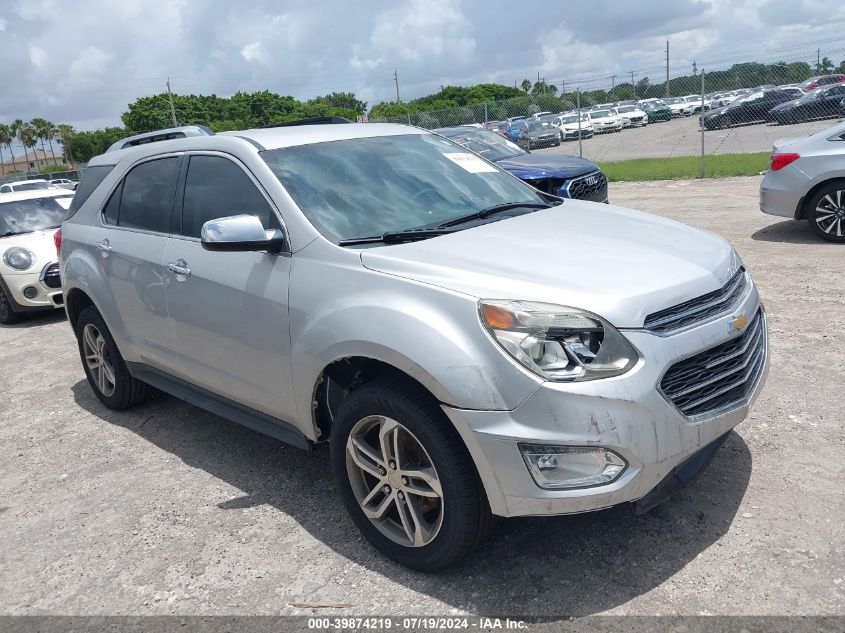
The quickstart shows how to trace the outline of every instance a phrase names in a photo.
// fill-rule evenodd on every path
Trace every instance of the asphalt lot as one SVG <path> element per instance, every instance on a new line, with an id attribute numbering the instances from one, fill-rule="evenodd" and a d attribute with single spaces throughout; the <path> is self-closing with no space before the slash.
<path id="1" fill-rule="evenodd" d="M 698 114 L 690 117 L 683 117 L 664 122 L 653 123 L 641 128 L 628 128 L 616 133 L 603 133 L 582 141 L 584 157 L 594 161 L 613 161 L 640 158 L 701 155 L 701 131 L 698 121 Z M 840 119 L 827 119 L 788 125 L 761 124 L 745 125 L 722 130 L 705 130 L 705 150 L 706 154 L 742 153 L 770 151 L 774 141 L 782 138 L 806 136 L 835 125 Z M 532 150 L 532 152 L 543 153 L 578 155 L 578 142 L 569 140 L 556 147 Z"/>
<path id="2" fill-rule="evenodd" d="M 845 501 L 843 456 L 842 387 L 845 383 L 845 343 L 841 336 L 845 248 L 818 241 L 805 225 L 762 215 L 755 207 L 759 177 L 717 180 L 611 184 L 612 202 L 654 212 L 720 233 L 732 240 L 761 288 L 769 313 L 772 366 L 768 382 L 749 419 L 732 434 L 707 471 L 688 490 L 638 519 L 626 507 L 571 517 L 500 520 L 489 539 L 462 567 L 437 575 L 418 574 L 388 562 L 363 541 L 334 494 L 326 449 L 304 453 L 163 395 L 132 411 L 114 414 L 101 406 L 86 384 L 70 329 L 61 314 L 38 317 L 0 333 L 0 614 L 446 614 L 458 612 L 532 615 L 631 614 L 845 614 Z"/>

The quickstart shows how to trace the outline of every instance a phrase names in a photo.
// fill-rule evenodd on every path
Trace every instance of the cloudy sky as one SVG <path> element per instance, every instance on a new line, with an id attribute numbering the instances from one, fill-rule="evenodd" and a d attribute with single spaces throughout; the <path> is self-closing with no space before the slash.
<path id="1" fill-rule="evenodd" d="M 403 100 L 434 92 L 443 84 L 465 85 L 489 80 L 508 84 L 540 75 L 553 82 L 597 81 L 581 84 L 586 90 L 609 82 L 612 73 L 618 82 L 630 79 L 630 71 L 660 79 L 666 38 L 670 40 L 672 74 L 689 73 L 693 61 L 710 68 L 745 59 L 806 59 L 817 46 L 837 64 L 845 58 L 845 3 L 840 0 L 589 0 L 500 2 L 496 0 L 366 0 L 354 3 L 337 0 L 89 0 L 0 0 L 0 51 L 5 79 L 0 95 L 0 121 L 39 116 L 85 129 L 117 124 L 126 104 L 140 96 L 161 92 L 169 75 L 174 92 L 228 95 L 238 90 L 269 90 L 304 98 L 335 91 L 353 91 L 370 104 L 395 98 L 393 71 L 398 69 Z"/>

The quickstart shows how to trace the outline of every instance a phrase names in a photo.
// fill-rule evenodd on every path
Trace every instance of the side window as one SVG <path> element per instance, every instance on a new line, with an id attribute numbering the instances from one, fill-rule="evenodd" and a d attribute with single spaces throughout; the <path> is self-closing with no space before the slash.
<path id="1" fill-rule="evenodd" d="M 83 174 L 74 196 L 66 219 L 71 218 L 102 182 L 115 166 L 111 165 L 105 165 L 87 168 Z"/>
<path id="2" fill-rule="evenodd" d="M 252 181 L 240 167 L 228 159 L 216 156 L 204 156 L 198 155 L 190 158 L 185 185 L 181 234 L 190 237 L 200 237 L 201 229 L 204 223 L 210 220 L 241 214 L 256 215 L 260 220 L 266 229 L 275 228 L 279 225 L 269 205 Z"/>
<path id="3" fill-rule="evenodd" d="M 121 186 L 120 203 L 116 222 L 118 226 L 166 233 L 170 232 L 172 215 L 181 159 L 177 157 L 169 157 L 143 163 L 132 169 L 126 176 Z M 110 200 L 108 207 L 114 201 Z"/>
<path id="4" fill-rule="evenodd" d="M 122 182 L 112 194 L 103 210 L 104 221 L 108 224 L 116 225 L 118 221 L 118 216 L 120 205 L 120 201 L 122 190 Z"/>
<path id="5" fill-rule="evenodd" d="M 3 185 L 5 186 L 0 187 L 0 193 L 8 193 L 12 192 L 11 186 L 7 185 Z"/>

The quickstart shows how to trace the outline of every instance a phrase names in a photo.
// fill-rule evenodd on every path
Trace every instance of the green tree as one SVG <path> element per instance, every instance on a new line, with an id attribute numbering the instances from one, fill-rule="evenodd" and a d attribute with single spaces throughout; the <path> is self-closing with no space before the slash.
<path id="1" fill-rule="evenodd" d="M 13 135 L 8 125 L 0 123 L 0 164 L 4 163 L 3 162 L 2 151 L 4 146 L 8 147 L 13 160 L 12 148 L 11 144 L 13 139 Z"/>
<path id="2" fill-rule="evenodd" d="M 645 98 L 649 91 L 650 82 L 648 77 L 645 77 L 636 82 L 635 91 L 637 95 L 641 98 Z"/>
<path id="3" fill-rule="evenodd" d="M 74 162 L 74 159 L 70 152 L 70 146 L 75 133 L 74 128 L 68 124 L 60 124 L 56 126 L 56 139 L 62 144 L 65 161 Z"/>
<path id="4" fill-rule="evenodd" d="M 21 132 L 24 126 L 24 121 L 21 119 L 15 119 L 10 126 L 11 133 L 17 140 L 23 144 L 21 140 Z M 29 161 L 26 147 L 24 144 L 25 156 L 25 161 L 27 165 Z"/>
<path id="5" fill-rule="evenodd" d="M 826 56 L 822 58 L 819 68 L 820 73 L 830 73 L 834 68 L 834 63 Z"/>
<path id="6" fill-rule="evenodd" d="M 530 80 L 526 79 L 524 79 L 521 83 L 520 85 L 523 91 L 526 92 L 530 92 L 533 84 Z"/>
<path id="7" fill-rule="evenodd" d="M 48 129 L 51 124 L 45 118 L 35 118 L 30 121 L 30 124 L 34 129 L 36 139 L 40 142 L 42 151 L 46 158 L 46 150 L 44 142 L 48 134 Z"/>
<path id="8" fill-rule="evenodd" d="M 35 149 L 37 141 L 37 136 L 35 128 L 31 123 L 24 123 L 19 130 L 18 137 L 26 152 L 27 149 Z M 36 160 L 38 155 L 33 152 Z M 29 164 L 28 155 L 27 156 L 27 165 Z M 29 168 L 27 167 L 26 171 L 28 172 Z"/>

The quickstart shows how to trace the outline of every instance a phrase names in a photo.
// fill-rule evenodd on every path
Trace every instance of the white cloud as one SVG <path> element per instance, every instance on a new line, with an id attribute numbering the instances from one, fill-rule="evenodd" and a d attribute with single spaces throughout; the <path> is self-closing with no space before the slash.
<path id="1" fill-rule="evenodd" d="M 0 18 L 0 31 L 5 31 L 7 22 L 5 18 L 1 17 Z"/>
<path id="2" fill-rule="evenodd" d="M 46 51 L 39 47 L 32 44 L 29 48 L 29 58 L 33 66 L 39 68 L 43 66 L 47 61 L 48 57 Z"/>
<path id="3" fill-rule="evenodd" d="M 87 46 L 68 67 L 68 80 L 72 82 L 75 81 L 85 80 L 89 81 L 100 77 L 105 73 L 108 64 L 114 56 L 94 46 Z"/>
<path id="4" fill-rule="evenodd" d="M 252 61 L 264 62 L 264 57 L 261 42 L 259 41 L 244 46 L 241 50 L 241 56 L 246 60 L 251 62 Z"/>

